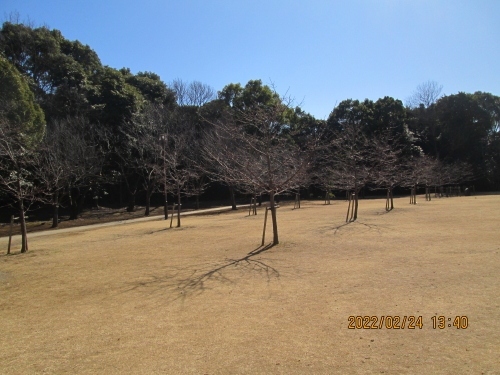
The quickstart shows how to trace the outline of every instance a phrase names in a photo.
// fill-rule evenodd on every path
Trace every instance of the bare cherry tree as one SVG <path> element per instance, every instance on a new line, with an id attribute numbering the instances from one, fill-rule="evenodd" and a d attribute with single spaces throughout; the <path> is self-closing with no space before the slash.
<path id="1" fill-rule="evenodd" d="M 13 200 L 12 206 L 17 209 L 21 228 L 21 236 L 22 240 L 21 249 L 21 253 L 28 252 L 28 243 L 26 223 L 26 213 L 32 203 L 40 196 L 40 187 L 36 185 L 36 180 L 34 172 L 39 165 L 39 153 L 33 148 L 27 147 L 22 135 L 12 129 L 8 126 L 7 121 L 0 120 L 0 191 L 4 193 Z"/>
<path id="2" fill-rule="evenodd" d="M 345 122 L 334 135 L 327 153 L 330 163 L 329 169 L 335 188 L 348 191 L 349 193 L 349 206 L 346 221 L 355 221 L 358 215 L 359 195 L 360 190 L 373 179 L 376 162 L 375 155 L 376 149 L 371 141 L 367 137 L 359 123 L 349 122 Z"/>
<path id="3" fill-rule="evenodd" d="M 198 141 L 192 116 L 178 107 L 172 114 L 170 121 L 166 124 L 164 136 L 165 142 L 164 144 L 165 148 L 164 158 L 166 167 L 165 171 L 167 183 L 171 186 L 175 194 L 177 202 L 177 227 L 181 227 L 181 220 L 180 216 L 181 210 L 181 200 L 182 196 L 189 196 L 197 193 L 199 190 L 193 189 L 194 182 L 201 178 L 202 171 L 196 161 L 196 152 L 199 151 Z"/>
<path id="4" fill-rule="evenodd" d="M 457 188 L 461 184 L 473 181 L 475 177 L 474 175 L 472 166 L 468 163 L 458 161 L 454 163 L 445 163 L 439 160 L 436 160 L 433 166 L 432 174 L 432 178 L 429 184 L 429 188 L 434 187 L 435 196 L 441 197 L 444 194 L 450 195 L 450 191 L 446 192 L 445 189 Z M 429 199 L 430 197 L 430 190 L 429 192 Z"/>
<path id="5" fill-rule="evenodd" d="M 396 136 L 392 135 L 390 130 L 380 134 L 374 135 L 371 140 L 373 142 L 374 150 L 373 156 L 375 161 L 372 182 L 375 189 L 384 189 L 387 191 L 386 206 L 386 211 L 390 211 L 394 209 L 393 191 L 396 186 L 398 186 L 405 180 L 406 172 L 402 148 Z"/>
<path id="6" fill-rule="evenodd" d="M 204 148 L 206 158 L 217 166 L 216 171 L 219 180 L 225 181 L 231 185 L 237 186 L 239 190 L 252 194 L 260 193 L 269 195 L 273 229 L 273 246 L 279 243 L 275 198 L 277 194 L 297 189 L 306 177 L 306 170 L 310 159 L 311 147 L 299 147 L 287 133 L 289 129 L 286 120 L 286 115 L 289 110 L 288 102 L 283 101 L 275 104 L 258 104 L 245 109 L 244 111 L 230 110 L 215 123 L 211 132 L 208 132 Z"/>
<path id="7" fill-rule="evenodd" d="M 430 185 L 435 178 L 436 168 L 436 159 L 429 157 L 423 153 L 422 155 L 409 157 L 405 160 L 404 169 L 404 176 L 401 182 L 402 187 L 410 188 L 410 204 L 417 204 L 417 198 L 418 188 L 422 186 L 427 187 Z"/>

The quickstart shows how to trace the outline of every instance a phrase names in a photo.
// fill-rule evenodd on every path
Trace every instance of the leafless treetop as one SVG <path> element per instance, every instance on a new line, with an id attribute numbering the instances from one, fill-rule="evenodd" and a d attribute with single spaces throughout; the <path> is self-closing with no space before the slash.
<path id="1" fill-rule="evenodd" d="M 407 106 L 414 108 L 418 107 L 422 104 L 426 108 L 427 108 L 436 102 L 440 98 L 442 89 L 443 86 L 434 81 L 429 80 L 417 86 L 416 90 L 412 94 L 407 100 Z"/>

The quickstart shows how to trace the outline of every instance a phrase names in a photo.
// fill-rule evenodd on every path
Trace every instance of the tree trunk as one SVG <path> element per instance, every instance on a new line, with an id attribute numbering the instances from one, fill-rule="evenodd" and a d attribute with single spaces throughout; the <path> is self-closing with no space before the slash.
<path id="1" fill-rule="evenodd" d="M 273 245 L 275 245 L 279 244 L 278 232 L 277 221 L 276 209 L 275 205 L 274 192 L 270 192 L 270 202 L 271 212 L 273 227 Z"/>
<path id="2" fill-rule="evenodd" d="M 166 221 L 168 218 L 168 205 L 167 192 L 165 188 L 164 193 L 164 217 Z"/>
<path id="3" fill-rule="evenodd" d="M 393 188 L 391 185 L 390 190 L 390 202 L 391 200 L 390 206 L 390 210 L 393 210 L 394 209 L 393 194 Z"/>
<path id="4" fill-rule="evenodd" d="M 390 188 L 387 189 L 386 204 L 386 208 L 385 206 L 386 211 L 390 211 Z"/>
<path id="5" fill-rule="evenodd" d="M 150 201 L 152 192 L 152 188 L 150 184 L 147 188 L 146 193 L 146 201 L 145 216 L 149 216 L 150 214 Z"/>
<path id="6" fill-rule="evenodd" d="M 53 197 L 53 219 L 52 228 L 57 228 L 59 219 L 58 217 L 59 207 L 59 190 L 56 190 Z"/>
<path id="7" fill-rule="evenodd" d="M 354 222 L 357 218 L 358 208 L 358 192 L 359 192 L 357 188 L 355 188 L 354 205 L 354 213 L 353 220 Z"/>
<path id="8" fill-rule="evenodd" d="M 180 216 L 181 210 L 181 195 L 180 188 L 178 185 L 177 190 L 177 227 L 180 227 L 181 225 L 181 220 Z"/>
<path id="9" fill-rule="evenodd" d="M 199 194 L 197 194 L 196 197 L 196 210 L 199 210 Z"/>
<path id="10" fill-rule="evenodd" d="M 20 198 L 18 203 L 19 209 L 19 217 L 21 228 L 22 243 L 21 248 L 21 253 L 24 253 L 28 251 L 27 231 L 25 219 L 24 208 L 23 200 L 21 199 Z M 20 187 L 20 181 L 18 181 L 19 189 Z"/>
<path id="11" fill-rule="evenodd" d="M 352 196 L 348 190 L 347 192 L 348 204 L 348 208 L 346 218 L 346 222 L 350 221 L 349 216 L 351 209 L 351 198 Z"/>
<path id="12" fill-rule="evenodd" d="M 127 178 L 126 180 L 128 200 L 127 207 L 127 212 L 134 212 L 135 210 L 135 202 L 137 189 L 138 181 L 136 177 L 135 179 L 135 176 L 130 177 L 133 179 L 131 183 Z"/>
<path id="13" fill-rule="evenodd" d="M 79 189 L 77 188 L 71 188 L 70 193 L 70 205 L 71 211 L 70 216 L 70 220 L 74 220 L 78 219 L 78 201 L 80 193 Z"/>
<path id="14" fill-rule="evenodd" d="M 88 189 L 86 189 L 83 194 L 79 189 L 79 193 L 80 192 L 77 202 L 77 216 L 79 216 L 83 211 L 84 204 L 85 202 L 85 198 L 88 192 Z"/>
<path id="15" fill-rule="evenodd" d="M 119 195 L 119 207 L 123 207 L 124 200 L 123 197 L 123 182 L 120 182 L 119 187 L 119 191 L 118 189 Z"/>
<path id="16" fill-rule="evenodd" d="M 236 204 L 234 191 L 234 187 L 231 185 L 229 186 L 230 196 L 231 200 L 232 210 L 237 210 Z"/>
<path id="17" fill-rule="evenodd" d="M 128 191 L 128 200 L 126 212 L 134 212 L 135 210 L 135 191 L 133 192 Z"/>

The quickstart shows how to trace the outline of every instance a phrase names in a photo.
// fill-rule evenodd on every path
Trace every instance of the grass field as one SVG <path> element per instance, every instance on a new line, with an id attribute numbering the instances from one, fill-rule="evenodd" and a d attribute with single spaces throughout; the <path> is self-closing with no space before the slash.
<path id="1" fill-rule="evenodd" d="M 346 202 L 335 201 L 330 206 L 308 201 L 297 211 L 286 205 L 277 210 L 281 244 L 271 248 L 260 248 L 264 212 L 249 217 L 246 210 L 224 214 L 183 218 L 183 228 L 167 230 L 165 221 L 153 221 L 31 238 L 28 254 L 0 255 L 0 374 L 155 374 L 495 374 L 500 372 L 500 195 L 435 199 L 412 206 L 407 198 L 395 199 L 396 210 L 386 214 L 383 200 L 361 200 L 358 221 L 345 225 Z M 382 329 L 348 329 L 349 316 L 370 316 L 385 316 L 422 316 L 423 329 L 387 329 L 384 322 Z M 456 316 L 468 316 L 468 328 L 448 327 Z M 433 328 L 433 316 L 446 316 L 446 329 Z M 3 254 L 8 240 L 0 238 L 0 248 Z M 272 239 L 270 227 L 266 238 Z"/>

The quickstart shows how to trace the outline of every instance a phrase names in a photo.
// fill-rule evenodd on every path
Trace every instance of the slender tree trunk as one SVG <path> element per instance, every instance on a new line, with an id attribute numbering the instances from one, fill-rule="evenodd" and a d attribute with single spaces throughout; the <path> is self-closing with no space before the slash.
<path id="1" fill-rule="evenodd" d="M 349 191 L 347 192 L 348 204 L 348 208 L 346 217 L 346 221 L 347 223 L 350 219 L 349 220 L 349 215 L 351 208 L 351 195 Z"/>
<path id="2" fill-rule="evenodd" d="M 231 203 L 232 207 L 232 210 L 237 210 L 236 204 L 234 190 L 234 188 L 231 184 L 229 187 Z"/>
<path id="3" fill-rule="evenodd" d="M 386 204 L 386 211 L 390 211 L 390 188 L 387 189 Z"/>
<path id="4" fill-rule="evenodd" d="M 145 216 L 149 216 L 150 214 L 150 201 L 152 192 L 152 188 L 149 184 L 146 190 L 146 201 Z"/>
<path id="5" fill-rule="evenodd" d="M 22 199 L 19 199 L 19 221 L 21 224 L 21 253 L 26 253 L 28 250 L 28 234 L 26 228 L 26 219 L 24 215 L 24 204 Z M 21 188 L 21 181 L 18 180 L 17 182 L 19 190 L 20 192 Z"/>
<path id="6" fill-rule="evenodd" d="M 86 189 L 83 194 L 79 189 L 79 194 L 80 192 L 77 202 L 77 218 L 83 211 L 84 204 L 85 202 L 85 198 L 88 192 L 88 189 Z"/>
<path id="7" fill-rule="evenodd" d="M 390 210 L 393 210 L 394 209 L 393 194 L 393 188 L 391 185 L 390 190 L 390 202 L 391 200 L 390 206 Z"/>
<path id="8" fill-rule="evenodd" d="M 168 218 L 168 202 L 167 191 L 165 187 L 164 192 L 164 217 L 166 221 Z"/>
<path id="9" fill-rule="evenodd" d="M 270 200 L 271 212 L 273 227 L 273 245 L 275 245 L 279 244 L 278 232 L 277 221 L 276 209 L 275 205 L 274 192 L 270 192 Z"/>
<path id="10" fill-rule="evenodd" d="M 123 182 L 120 182 L 119 187 L 119 191 L 118 189 L 119 195 L 119 207 L 123 207 L 124 202 L 123 195 Z"/>
<path id="11" fill-rule="evenodd" d="M 133 192 L 128 191 L 128 200 L 126 212 L 134 212 L 135 210 L 135 191 Z"/>
<path id="12" fill-rule="evenodd" d="M 134 212 L 135 210 L 135 203 L 137 188 L 138 180 L 134 177 L 136 176 L 132 176 L 132 181 L 130 184 L 129 180 L 126 180 L 127 188 L 128 199 L 127 208 L 127 212 Z"/>
<path id="13" fill-rule="evenodd" d="M 181 220 L 180 216 L 181 210 L 181 195 L 180 188 L 181 187 L 177 186 L 177 227 L 180 227 L 181 225 Z"/>
<path id="14" fill-rule="evenodd" d="M 199 210 L 199 194 L 197 194 L 196 197 L 196 210 Z"/>
<path id="15" fill-rule="evenodd" d="M 53 196 L 53 219 L 52 228 L 57 228 L 59 219 L 58 217 L 59 209 L 59 190 L 56 190 Z"/>
<path id="16" fill-rule="evenodd" d="M 358 194 L 359 192 L 356 186 L 355 190 L 354 203 L 354 213 L 353 220 L 354 222 L 357 218 L 358 208 Z"/>
<path id="17" fill-rule="evenodd" d="M 80 192 L 78 188 L 71 188 L 70 193 L 70 205 L 71 211 L 70 216 L 70 220 L 74 220 L 78 219 L 78 203 Z"/>

